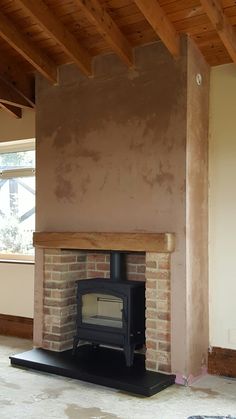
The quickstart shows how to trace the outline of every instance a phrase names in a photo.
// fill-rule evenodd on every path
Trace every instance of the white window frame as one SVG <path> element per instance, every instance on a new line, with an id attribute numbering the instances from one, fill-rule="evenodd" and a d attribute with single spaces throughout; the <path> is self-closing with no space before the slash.
<path id="1" fill-rule="evenodd" d="M 18 152 L 35 150 L 35 137 L 30 139 L 18 140 L 14 141 L 0 142 L 0 154 L 3 154 L 13 152 Z M 35 176 L 35 168 L 16 168 L 18 169 L 6 170 L 0 170 L 0 179 L 9 179 L 19 177 L 30 177 Z M 8 262 L 34 262 L 35 258 L 33 255 L 15 254 L 6 254 L 0 252 L 0 261 Z"/>

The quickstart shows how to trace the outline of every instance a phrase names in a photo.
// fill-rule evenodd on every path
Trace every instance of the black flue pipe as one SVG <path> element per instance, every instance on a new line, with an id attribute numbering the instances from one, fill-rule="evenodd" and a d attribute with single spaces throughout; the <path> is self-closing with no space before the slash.
<path id="1" fill-rule="evenodd" d="M 110 256 L 110 279 L 117 282 L 122 280 L 126 280 L 126 270 L 125 255 L 123 252 L 115 251 L 111 251 Z"/>

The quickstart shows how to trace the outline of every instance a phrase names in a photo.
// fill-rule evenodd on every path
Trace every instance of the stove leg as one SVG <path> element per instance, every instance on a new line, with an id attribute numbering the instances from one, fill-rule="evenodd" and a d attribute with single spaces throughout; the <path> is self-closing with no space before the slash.
<path id="1" fill-rule="evenodd" d="M 135 345 L 131 344 L 132 345 L 129 345 L 128 344 L 124 346 L 124 350 L 126 363 L 126 366 L 131 367 L 133 365 L 134 353 Z"/>
<path id="2" fill-rule="evenodd" d="M 77 336 L 74 337 L 73 346 L 72 355 L 74 356 L 76 353 L 77 348 L 79 341 L 79 337 Z"/>

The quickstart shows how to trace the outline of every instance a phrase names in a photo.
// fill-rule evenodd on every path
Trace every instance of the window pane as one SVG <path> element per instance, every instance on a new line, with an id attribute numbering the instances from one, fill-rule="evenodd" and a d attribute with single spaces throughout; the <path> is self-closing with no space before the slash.
<path id="1" fill-rule="evenodd" d="M 26 167 L 28 168 L 35 167 L 35 151 L 33 150 L 28 150 L 30 151 L 14 152 L 0 154 L 0 170 L 16 168 L 22 168 Z"/>
<path id="2" fill-rule="evenodd" d="M 4 179 L 0 180 L 0 253 L 23 254 L 34 255 L 34 250 L 32 244 L 32 234 L 35 228 L 35 177 L 24 177 L 20 178 Z M 8 153 L 11 154 L 19 154 L 17 153 Z"/>

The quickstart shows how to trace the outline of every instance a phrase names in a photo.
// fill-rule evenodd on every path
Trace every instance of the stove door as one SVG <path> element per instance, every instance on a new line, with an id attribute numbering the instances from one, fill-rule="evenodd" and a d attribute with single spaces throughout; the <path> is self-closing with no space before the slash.
<path id="1" fill-rule="evenodd" d="M 84 324 L 98 326 L 117 328 L 119 329 L 123 328 L 123 309 L 124 311 L 123 303 L 123 299 L 115 296 L 103 293 L 89 293 L 82 295 L 82 323 Z"/>

